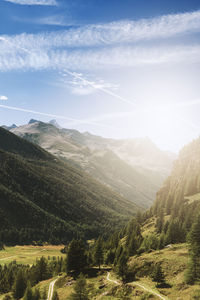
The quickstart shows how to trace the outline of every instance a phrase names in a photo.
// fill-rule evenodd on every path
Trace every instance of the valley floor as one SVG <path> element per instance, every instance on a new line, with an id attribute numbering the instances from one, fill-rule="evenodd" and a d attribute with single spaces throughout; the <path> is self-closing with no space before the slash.
<path id="1" fill-rule="evenodd" d="M 35 246 L 29 245 L 31 246 L 21 246 L 9 247 L 5 247 L 5 250 L 0 251 L 0 264 L 7 264 L 13 261 L 15 261 L 20 264 L 29 264 L 29 265 L 33 264 L 36 260 L 37 259 L 41 258 L 42 256 L 46 258 L 56 256 L 54 257 L 61 256 L 65 257 L 66 256 L 59 251 L 64 247 L 62 246 L 47 245 L 45 246 Z"/>
<path id="2" fill-rule="evenodd" d="M 153 251 L 150 253 L 145 253 L 140 256 L 130 258 L 129 262 L 131 267 L 137 268 L 137 280 L 124 285 L 110 268 L 103 266 L 100 272 L 97 268 L 93 268 L 88 271 L 86 275 L 90 298 L 95 300 L 104 299 L 110 300 L 119 299 L 130 299 L 143 300 L 147 299 L 178 300 L 185 300 L 200 299 L 194 295 L 200 290 L 199 284 L 191 286 L 184 283 L 184 274 L 187 267 L 188 259 L 188 252 L 185 244 L 176 244 L 162 250 Z M 0 252 L 0 264 L 6 264 L 14 260 L 23 264 L 33 264 L 36 259 L 45 256 L 47 259 L 51 257 L 66 256 L 60 252 L 61 246 L 18 246 L 7 248 Z M 49 295 L 52 294 L 52 288 L 57 291 L 60 300 L 67 300 L 73 291 L 75 281 L 64 273 L 59 276 L 41 282 L 37 285 L 42 293 L 45 289 L 48 296 L 49 286 L 51 288 L 51 292 Z M 164 272 L 168 288 L 157 288 L 155 283 L 151 279 L 151 266 L 158 262 L 160 263 Z M 2 295 L 0 299 L 4 299 Z M 51 296 L 47 299 L 51 300 Z"/>

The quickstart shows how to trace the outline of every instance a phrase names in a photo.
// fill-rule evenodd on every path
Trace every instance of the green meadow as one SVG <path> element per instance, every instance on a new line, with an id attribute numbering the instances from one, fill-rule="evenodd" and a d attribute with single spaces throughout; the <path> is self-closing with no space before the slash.
<path id="1" fill-rule="evenodd" d="M 0 251 L 0 264 L 7 264 L 13 261 L 15 261 L 19 264 L 28 264 L 32 265 L 36 260 L 37 259 L 43 256 L 44 257 L 48 259 L 50 256 L 52 259 L 53 255 L 54 257 L 61 256 L 65 257 L 65 254 L 63 254 L 59 251 L 64 247 L 62 246 L 54 246 L 50 245 L 42 246 L 35 246 L 29 245 L 31 246 L 21 246 L 9 247 L 5 247 L 5 250 Z"/>

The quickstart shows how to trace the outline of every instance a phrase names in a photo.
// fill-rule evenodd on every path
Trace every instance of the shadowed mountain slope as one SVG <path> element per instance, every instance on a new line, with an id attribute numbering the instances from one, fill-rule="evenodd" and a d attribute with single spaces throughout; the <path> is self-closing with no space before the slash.
<path id="1" fill-rule="evenodd" d="M 129 200 L 144 208 L 150 207 L 154 201 L 156 193 L 159 189 L 163 181 L 169 173 L 171 168 L 172 162 L 174 156 L 160 150 L 148 139 L 118 140 L 104 138 L 92 135 L 88 133 L 81 133 L 76 130 L 68 129 L 61 129 L 54 120 L 51 124 L 40 122 L 32 119 L 29 124 L 12 129 L 12 132 L 30 141 L 39 145 L 51 153 L 65 160 L 89 173 L 93 177 L 102 183 Z"/>
<path id="2" fill-rule="evenodd" d="M 92 238 L 104 232 L 110 232 L 125 223 L 138 208 L 134 204 L 120 196 L 91 178 L 91 177 L 79 169 L 66 162 L 61 161 L 38 146 L 31 143 L 9 132 L 4 129 L 0 128 L 0 238 L 3 242 L 15 244 L 18 243 L 24 243 L 41 240 L 53 243 L 63 243 L 69 240 L 73 237 L 81 236 L 85 238 Z"/>

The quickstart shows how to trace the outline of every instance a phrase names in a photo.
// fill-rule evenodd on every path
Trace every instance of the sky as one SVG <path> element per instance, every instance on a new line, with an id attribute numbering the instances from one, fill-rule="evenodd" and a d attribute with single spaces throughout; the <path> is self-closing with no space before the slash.
<path id="1" fill-rule="evenodd" d="M 200 81 L 200 0 L 194 0 L 41 0 L 0 0 L 0 125 L 10 125 L 14 123 L 18 126 L 26 123 L 32 118 L 46 122 L 55 119 L 63 127 L 76 129 L 82 132 L 88 131 L 93 134 L 120 139 L 123 138 L 148 137 L 161 149 L 176 152 L 200 134 Z"/>

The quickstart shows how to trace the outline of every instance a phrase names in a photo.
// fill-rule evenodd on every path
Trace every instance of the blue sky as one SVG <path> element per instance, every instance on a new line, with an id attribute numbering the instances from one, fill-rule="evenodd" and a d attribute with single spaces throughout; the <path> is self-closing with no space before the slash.
<path id="1" fill-rule="evenodd" d="M 64 127 L 73 128 L 108 137 L 120 138 L 149 137 L 162 149 L 177 151 L 184 145 L 199 135 L 200 131 L 199 111 L 200 107 L 200 0 L 177 0 L 171 1 L 149 0 L 31 0 L 0 0 L 0 124 L 8 124 L 15 123 L 19 125 L 27 123 L 30 118 L 48 121 L 54 118 Z"/>

